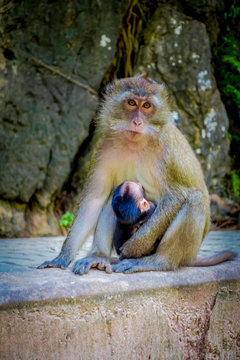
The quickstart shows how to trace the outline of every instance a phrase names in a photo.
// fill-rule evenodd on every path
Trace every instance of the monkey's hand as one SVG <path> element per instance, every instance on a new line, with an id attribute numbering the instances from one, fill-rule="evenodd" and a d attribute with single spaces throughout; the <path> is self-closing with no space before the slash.
<path id="1" fill-rule="evenodd" d="M 108 258 L 106 257 L 95 255 L 90 255 L 86 257 L 75 262 L 75 263 L 73 267 L 73 272 L 76 274 L 83 275 L 88 273 L 91 268 L 96 268 L 100 270 L 105 270 L 106 273 L 112 273 L 112 270 L 110 262 Z"/>
<path id="2" fill-rule="evenodd" d="M 60 253 L 57 257 L 52 260 L 43 262 L 42 264 L 37 267 L 37 269 L 52 268 L 60 268 L 65 270 L 68 266 L 71 261 L 69 257 L 64 256 L 61 254 Z"/>

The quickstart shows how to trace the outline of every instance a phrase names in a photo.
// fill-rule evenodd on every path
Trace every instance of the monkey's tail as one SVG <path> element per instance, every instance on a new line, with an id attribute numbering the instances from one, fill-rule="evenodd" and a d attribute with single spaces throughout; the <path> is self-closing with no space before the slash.
<path id="1" fill-rule="evenodd" d="M 215 255 L 203 258 L 197 258 L 190 261 L 187 265 L 188 266 L 196 267 L 201 266 L 213 266 L 221 263 L 227 261 L 233 260 L 237 255 L 237 253 L 230 251 L 223 251 Z"/>

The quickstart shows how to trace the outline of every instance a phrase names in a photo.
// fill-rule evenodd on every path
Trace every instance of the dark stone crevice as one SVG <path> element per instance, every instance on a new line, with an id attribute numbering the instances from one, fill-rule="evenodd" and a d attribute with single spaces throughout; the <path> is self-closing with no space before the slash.
<path id="1" fill-rule="evenodd" d="M 213 311 L 214 307 L 216 303 L 217 295 L 218 297 L 218 291 L 213 297 L 211 302 L 206 304 L 205 311 L 205 316 L 204 329 L 203 329 L 201 338 L 199 342 L 198 349 L 199 353 L 198 354 L 200 359 L 204 360 L 205 359 L 206 351 L 206 340 L 208 332 L 210 328 L 211 315 Z"/>

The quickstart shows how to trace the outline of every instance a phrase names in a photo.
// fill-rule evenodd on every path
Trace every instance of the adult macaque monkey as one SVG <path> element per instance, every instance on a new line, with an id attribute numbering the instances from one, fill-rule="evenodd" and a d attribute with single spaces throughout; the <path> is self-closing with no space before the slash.
<path id="1" fill-rule="evenodd" d="M 87 273 L 92 266 L 107 272 L 131 272 L 174 269 L 190 262 L 195 258 L 202 242 L 209 229 L 209 198 L 200 165 L 186 139 L 175 126 L 172 122 L 165 87 L 144 76 L 116 80 L 107 87 L 105 98 L 102 104 L 98 127 L 101 138 L 80 207 L 71 230 L 63 245 L 60 253 L 54 260 L 44 262 L 39 268 L 54 267 L 66 268 L 74 258 L 77 252 L 90 234 L 94 233 L 93 245 L 90 255 L 75 262 L 73 271 L 78 274 Z M 111 196 L 112 190 L 125 180 L 137 181 L 141 183 L 145 190 L 147 199 L 155 203 L 157 208 L 149 219 L 121 248 L 122 257 L 128 258 L 111 267 L 110 260 L 115 222 L 111 205 Z M 147 256 L 155 246 L 156 241 L 161 240 L 154 254 Z"/>

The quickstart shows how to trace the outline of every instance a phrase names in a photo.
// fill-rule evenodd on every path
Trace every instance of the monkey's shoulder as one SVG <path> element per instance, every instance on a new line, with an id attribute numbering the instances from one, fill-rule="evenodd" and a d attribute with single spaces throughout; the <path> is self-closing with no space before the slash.
<path id="1" fill-rule="evenodd" d="M 185 135 L 173 124 L 168 124 L 164 132 L 165 141 L 166 149 L 165 153 L 168 157 L 168 159 L 176 159 L 176 160 L 181 162 L 181 160 L 184 162 L 192 160 L 190 161 L 194 163 L 199 163 L 197 158 L 194 152 Z"/>
<path id="2" fill-rule="evenodd" d="M 205 187 L 202 170 L 200 164 L 189 143 L 184 135 L 173 125 L 169 125 L 167 130 L 169 135 L 168 138 L 166 157 L 165 161 L 167 165 L 167 177 L 173 181 L 185 186 L 190 187 L 196 187 L 201 188 Z"/>

